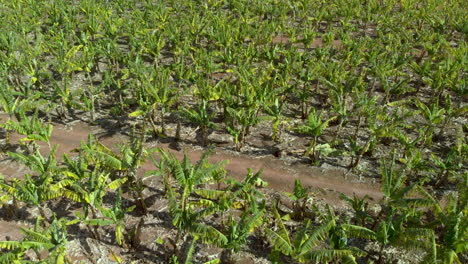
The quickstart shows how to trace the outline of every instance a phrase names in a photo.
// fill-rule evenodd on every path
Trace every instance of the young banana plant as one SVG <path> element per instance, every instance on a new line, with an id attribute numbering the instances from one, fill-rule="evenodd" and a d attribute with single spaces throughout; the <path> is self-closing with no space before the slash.
<path id="1" fill-rule="evenodd" d="M 236 109 L 228 107 L 227 111 L 229 114 L 229 121 L 227 125 L 227 128 L 230 134 L 234 137 L 234 141 L 236 144 L 236 151 L 241 151 L 245 144 L 246 138 L 249 133 L 250 128 L 259 122 L 258 113 L 259 108 L 255 107 L 240 107 Z"/>
<path id="2" fill-rule="evenodd" d="M 345 125 L 347 121 L 348 117 L 348 108 L 346 99 L 346 95 L 344 95 L 342 89 L 341 91 L 337 89 L 331 89 L 330 92 L 332 100 L 332 107 L 334 111 L 338 116 L 338 122 L 339 122 L 337 130 L 333 138 L 332 143 L 335 144 L 337 139 L 339 138 L 343 125 Z"/>
<path id="3" fill-rule="evenodd" d="M 72 262 L 66 252 L 66 248 L 68 241 L 67 225 L 75 224 L 75 221 L 69 221 L 66 219 L 56 219 L 54 215 L 54 219 L 48 228 L 41 228 L 41 223 L 45 219 L 37 218 L 35 227 L 32 229 L 21 228 L 21 232 L 24 234 L 24 238 L 20 241 L 0 241 L 0 247 L 10 251 L 0 257 L 0 264 L 3 259 L 10 260 L 16 258 L 21 258 L 27 250 L 31 249 L 37 254 L 37 260 L 41 263 L 72 264 Z M 46 250 L 50 253 L 47 259 L 42 259 L 39 253 L 40 250 Z M 31 263 L 18 260 L 18 262 L 4 262 L 7 263 Z"/>
<path id="4" fill-rule="evenodd" d="M 4 112 L 8 114 L 8 120 L 4 123 L 13 122 L 13 116 L 16 116 L 18 121 L 20 121 L 22 117 L 18 114 L 22 111 L 22 104 L 25 100 L 20 100 L 20 98 L 15 96 L 13 91 L 9 89 L 7 85 L 2 82 L 0 85 L 0 108 Z M 4 126 L 7 124 L 0 125 L 5 128 L 5 142 L 8 148 L 10 144 L 10 138 L 11 130 Z"/>
<path id="5" fill-rule="evenodd" d="M 215 116 L 215 113 L 210 111 L 208 101 L 202 99 L 202 101 L 197 108 L 193 109 L 182 108 L 181 110 L 184 116 L 185 116 L 191 121 L 195 123 L 200 125 L 201 133 L 201 142 L 204 147 L 208 144 L 208 139 L 209 129 L 212 129 L 216 127 L 216 123 L 212 121 Z"/>
<path id="6" fill-rule="evenodd" d="M 40 120 L 38 116 L 37 110 L 33 115 L 28 117 L 24 112 L 19 112 L 19 121 L 8 120 L 3 126 L 8 130 L 16 132 L 27 137 L 20 139 L 20 142 L 27 142 L 28 152 L 31 145 L 32 152 L 37 152 L 39 147 L 36 141 L 41 141 L 49 144 L 50 149 L 50 139 L 52 134 L 53 126 L 52 124 L 45 124 Z"/>
<path id="7" fill-rule="evenodd" d="M 396 216 L 398 215 L 390 215 L 384 220 L 379 223 L 374 231 L 373 230 L 360 226 L 348 224 L 343 224 L 342 227 L 349 236 L 377 241 L 380 245 L 378 253 L 378 258 L 376 263 L 382 264 L 385 263 L 384 251 L 389 245 L 399 246 L 408 249 L 414 249 L 418 248 L 423 249 L 430 249 L 430 245 L 429 243 L 434 234 L 432 230 L 428 228 L 410 227 L 406 227 L 406 215 Z"/>
<path id="8" fill-rule="evenodd" d="M 233 254 L 233 253 L 237 252 L 247 243 L 247 239 L 252 233 L 255 229 L 260 227 L 263 223 L 263 219 L 265 212 L 265 208 L 264 201 L 261 205 L 257 204 L 257 201 L 253 200 L 251 205 L 248 210 L 244 211 L 240 217 L 240 219 L 235 219 L 232 217 L 229 218 L 225 232 L 227 241 L 222 247 L 228 250 L 227 255 L 227 262 L 235 262 L 231 259 Z"/>
<path id="9" fill-rule="evenodd" d="M 394 137 L 398 137 L 399 133 L 398 126 L 404 126 L 405 119 L 411 116 L 411 112 L 405 109 L 401 111 L 398 107 L 392 112 L 388 112 L 382 107 L 373 110 L 374 116 L 367 116 L 366 119 L 370 133 L 363 145 L 358 145 L 354 138 L 350 138 L 352 150 L 355 154 L 352 159 L 348 167 L 350 170 L 356 168 L 364 155 L 365 153 L 372 154 L 379 142 L 386 142 L 387 145 L 392 141 Z M 404 105 L 406 102 L 394 102 L 387 105 L 391 106 Z"/>
<path id="10" fill-rule="evenodd" d="M 435 218 L 427 225 L 435 230 L 442 230 L 442 232 L 437 232 L 432 234 L 430 243 L 430 249 L 423 262 L 432 264 L 441 263 L 445 264 L 454 263 L 461 264 L 463 252 L 465 252 L 468 246 L 468 242 L 466 236 L 468 229 L 466 209 L 467 208 L 466 189 L 464 195 L 458 197 L 452 194 L 449 195 L 447 203 L 443 207 L 434 197 L 421 187 L 419 187 L 419 193 L 432 202 L 430 206 L 435 214 Z"/>
<path id="11" fill-rule="evenodd" d="M 353 220 L 357 225 L 362 226 L 367 226 L 368 222 L 372 223 L 373 219 L 371 214 L 369 212 L 369 202 L 365 201 L 367 200 L 372 200 L 370 199 L 372 198 L 367 195 L 361 198 L 357 196 L 354 193 L 353 198 L 352 198 L 344 194 L 340 194 L 340 199 L 344 200 L 345 201 L 353 208 L 355 215 Z"/>
<path id="12" fill-rule="evenodd" d="M 372 97 L 368 97 L 366 94 L 359 90 L 357 90 L 352 93 L 353 95 L 354 108 L 353 111 L 357 112 L 357 118 L 358 116 L 356 128 L 352 136 L 353 140 L 356 140 L 362 127 L 366 124 L 368 118 L 376 114 L 376 107 L 379 97 L 376 96 Z"/>
<path id="13" fill-rule="evenodd" d="M 417 101 L 416 104 L 420 111 L 422 116 L 426 119 L 425 131 L 423 129 L 423 135 L 424 141 L 427 146 L 432 146 L 432 141 L 434 130 L 437 124 L 441 123 L 444 119 L 445 109 L 439 106 L 438 104 L 434 103 L 428 106 L 424 103 L 420 101 Z"/>
<path id="14" fill-rule="evenodd" d="M 9 153 L 10 157 L 26 165 L 34 174 L 26 174 L 24 179 L 13 179 L 9 181 L 5 181 L 0 182 L 0 187 L 3 189 L 13 197 L 13 205 L 15 209 L 18 208 L 17 202 L 18 200 L 38 207 L 39 212 L 43 219 L 47 219 L 46 214 L 47 207 L 45 202 L 58 197 L 62 195 L 64 187 L 71 184 L 70 180 L 59 177 L 58 175 L 61 175 L 61 169 L 57 166 L 57 162 L 55 158 L 55 153 L 56 147 L 54 147 L 48 157 L 45 157 L 37 150 L 35 154 L 26 155 L 19 153 Z"/>
<path id="15" fill-rule="evenodd" d="M 293 211 L 291 215 L 290 216 L 291 219 L 299 220 L 303 220 L 309 216 L 311 215 L 308 213 L 307 206 L 308 200 L 310 197 L 310 193 L 308 189 L 303 187 L 302 183 L 300 179 L 296 179 L 294 183 L 294 188 L 293 193 L 286 193 L 291 200 L 293 200 Z"/>
<path id="16" fill-rule="evenodd" d="M 129 145 L 120 145 L 120 153 L 115 153 L 104 145 L 96 141 L 94 137 L 89 135 L 87 143 L 83 142 L 79 150 L 83 153 L 86 158 L 87 162 L 95 167 L 94 171 L 101 170 L 100 172 L 106 174 L 113 172 L 121 177 L 113 180 L 116 185 L 112 185 L 114 189 L 127 181 L 135 199 L 140 206 L 145 215 L 147 212 L 147 208 L 144 202 L 144 197 L 143 192 L 145 188 L 144 179 L 137 176 L 137 171 L 143 161 L 145 160 L 149 153 L 143 146 L 144 136 L 142 133 L 140 137 L 134 136 Z"/>
<path id="17" fill-rule="evenodd" d="M 145 86 L 145 92 L 147 93 L 152 112 L 152 119 L 149 120 L 155 123 L 155 117 L 156 111 L 159 111 L 159 118 L 161 126 L 161 135 L 166 136 L 165 114 L 173 104 L 177 102 L 179 96 L 177 90 L 172 86 L 170 69 L 166 68 L 162 68 L 164 69 L 152 70 L 150 72 L 150 76 L 148 80 L 150 84 Z M 155 133 L 158 131 L 154 131 Z"/>
<path id="18" fill-rule="evenodd" d="M 336 221 L 335 217 L 329 217 L 325 219 L 323 224 L 317 227 L 312 227 L 312 224 L 310 220 L 306 220 L 300 230 L 293 236 L 288 230 L 284 224 L 280 214 L 274 206 L 273 211 L 277 226 L 276 231 L 267 227 L 265 230 L 266 236 L 272 246 L 273 250 L 271 255 L 272 261 L 278 261 L 281 253 L 294 259 L 302 263 L 327 263 L 337 261 L 344 258 L 354 259 L 355 250 L 349 249 L 334 249 L 323 247 L 323 243 L 328 237 L 329 233 L 336 225 Z M 350 263 L 356 263 L 355 261 Z"/>
<path id="19" fill-rule="evenodd" d="M 326 120 L 322 119 L 322 111 L 318 115 L 313 107 L 311 111 L 305 124 L 296 129 L 300 132 L 313 136 L 313 138 L 310 143 L 310 147 L 306 153 L 314 164 L 319 160 L 319 154 L 321 153 L 316 152 L 316 149 L 318 137 L 322 135 L 324 130 L 328 127 L 329 122 L 336 119 L 336 117 L 333 117 Z"/>
<path id="20" fill-rule="evenodd" d="M 461 172 L 463 168 L 463 164 L 465 159 L 463 157 L 463 153 L 458 152 L 456 148 L 452 147 L 447 154 L 443 157 L 437 156 L 439 155 L 432 154 L 430 159 L 437 168 L 438 172 L 438 179 L 436 179 L 436 186 L 440 186 L 444 184 L 447 184 L 452 182 L 457 181 L 456 175 L 460 175 L 464 172 Z"/>
<path id="21" fill-rule="evenodd" d="M 123 245 L 127 246 L 124 239 L 126 223 L 125 222 L 126 218 L 126 214 L 132 211 L 136 206 L 132 206 L 128 208 L 123 208 L 122 201 L 122 190 L 123 189 L 119 188 L 116 195 L 117 195 L 112 207 L 108 208 L 101 206 L 99 209 L 103 217 L 87 219 L 82 221 L 88 225 L 97 226 L 101 226 L 114 225 L 114 231 L 115 239 L 118 245 Z"/>
<path id="22" fill-rule="evenodd" d="M 60 103 L 60 107 L 56 109 L 58 115 L 63 118 L 67 118 L 67 111 L 72 111 L 73 107 L 76 103 L 73 98 L 75 93 L 71 89 L 70 84 L 74 74 L 74 72 L 83 70 L 77 58 L 78 52 L 82 49 L 82 45 L 75 46 L 68 40 L 66 35 L 61 31 L 55 35 L 55 43 L 61 43 L 58 45 L 50 47 L 52 52 L 55 56 L 56 61 L 54 66 L 60 75 L 60 80 L 55 83 L 54 95 Z"/>
<path id="23" fill-rule="evenodd" d="M 190 198 L 195 192 L 199 186 L 213 181 L 213 175 L 223 169 L 224 163 L 210 164 L 208 161 L 209 151 L 204 153 L 200 159 L 194 166 L 191 162 L 186 152 L 182 161 L 180 161 L 172 154 L 160 149 L 161 159 L 159 163 L 154 162 L 156 166 L 159 170 L 157 174 L 162 175 L 167 197 L 169 201 L 169 210 L 172 217 L 172 223 L 177 229 L 177 234 L 174 243 L 174 248 L 177 249 L 177 245 L 183 232 L 187 232 L 193 236 L 199 238 L 206 243 L 213 243 L 221 245 L 227 242 L 225 235 L 215 228 L 202 222 L 204 218 L 217 212 L 218 208 L 215 204 L 205 199 L 201 199 L 197 201 L 191 201 Z M 174 180 L 177 185 L 177 190 L 171 185 Z"/>
<path id="24" fill-rule="evenodd" d="M 87 170 L 78 172 L 70 170 L 66 172 L 67 177 L 73 181 L 73 183 L 63 188 L 63 196 L 81 204 L 83 208 L 83 214 L 77 212 L 77 216 L 86 224 L 90 232 L 96 239 L 100 239 L 100 235 L 96 227 L 92 228 L 90 227 L 93 226 L 92 222 L 87 222 L 99 217 L 99 211 L 103 206 L 103 201 L 104 197 L 108 192 L 116 189 L 123 185 L 128 178 L 121 178 L 111 181 L 110 178 L 110 174 L 105 172 L 100 171 L 100 167 L 96 167 L 91 171 Z M 67 166 L 73 166 L 69 161 Z"/>
<path id="25" fill-rule="evenodd" d="M 165 114 L 173 104 L 177 102 L 178 98 L 177 90 L 171 86 L 170 77 L 170 69 L 164 69 L 157 71 L 153 68 L 144 68 L 136 70 L 139 87 L 137 87 L 136 94 L 137 101 L 139 106 L 137 110 L 129 114 L 130 117 L 134 117 L 143 116 L 142 124 L 149 123 L 153 129 L 153 135 L 156 137 L 160 135 L 166 136 Z M 140 61 L 132 64 L 132 67 L 144 67 Z M 157 116 L 159 116 L 160 125 L 160 129 L 156 126 L 157 120 Z"/>
<path id="26" fill-rule="evenodd" d="M 282 113 L 285 105 L 284 102 L 280 102 L 278 97 L 275 97 L 274 102 L 270 104 L 265 104 L 263 108 L 268 115 L 268 119 L 272 120 L 271 128 L 272 130 L 272 134 L 271 136 L 274 142 L 280 143 L 281 141 L 281 137 L 283 130 L 283 126 L 285 122 Z"/>

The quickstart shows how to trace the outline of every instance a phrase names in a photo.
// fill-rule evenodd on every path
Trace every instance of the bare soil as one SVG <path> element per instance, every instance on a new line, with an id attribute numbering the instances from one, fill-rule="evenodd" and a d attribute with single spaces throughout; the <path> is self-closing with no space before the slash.
<path id="1" fill-rule="evenodd" d="M 249 154 L 239 153 L 222 148 L 215 148 L 214 154 L 210 158 L 210 162 L 228 161 L 226 168 L 231 176 L 241 181 L 247 173 L 247 167 L 255 171 L 263 170 L 262 178 L 267 181 L 271 189 L 282 192 L 291 192 L 294 186 L 294 181 L 299 178 L 304 186 L 319 190 L 319 196 L 324 197 L 332 203 L 337 202 L 335 193 L 343 193 L 347 195 L 356 195 L 361 197 L 367 195 L 376 200 L 380 199 L 382 195 L 379 189 L 379 184 L 362 181 L 357 183 L 356 176 L 349 173 L 344 168 L 326 168 L 316 167 L 295 161 L 290 158 L 277 158 L 273 155 L 254 156 Z M 127 136 L 117 131 L 109 132 L 97 126 L 91 126 L 81 121 L 71 125 L 56 124 L 51 138 L 51 145 L 58 145 L 57 152 L 58 157 L 65 153 L 69 153 L 80 146 L 80 142 L 86 140 L 89 134 L 94 134 L 99 138 L 100 142 L 111 148 L 128 141 Z M 204 151 L 202 147 L 189 143 L 179 143 L 176 149 L 171 142 L 148 142 L 148 147 L 156 147 L 171 151 L 177 158 L 182 158 L 185 151 L 192 161 L 197 161 Z M 5 159 L 0 162 L 0 173 L 8 177 L 18 177 L 23 174 L 26 169 L 23 165 L 12 163 L 9 159 Z M 145 162 L 139 171 L 143 175 L 146 171 L 156 169 L 150 162 Z M 19 135 L 12 135 L 13 142 L 21 138 Z M 47 150 L 46 144 L 42 144 L 42 149 Z"/>

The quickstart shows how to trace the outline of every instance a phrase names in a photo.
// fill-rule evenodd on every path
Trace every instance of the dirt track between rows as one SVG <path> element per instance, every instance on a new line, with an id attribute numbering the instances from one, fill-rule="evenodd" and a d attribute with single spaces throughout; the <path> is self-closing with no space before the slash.
<path id="1" fill-rule="evenodd" d="M 339 203 L 338 194 L 343 193 L 349 196 L 356 195 L 361 197 L 367 195 L 375 200 L 379 200 L 382 196 L 378 185 L 365 182 L 354 182 L 344 177 L 345 171 L 339 168 L 333 169 L 327 169 L 315 167 L 305 164 L 297 163 L 289 165 L 284 161 L 271 155 L 267 156 L 257 157 L 235 153 L 218 148 L 216 148 L 213 154 L 209 159 L 212 162 L 219 162 L 225 160 L 229 161 L 226 168 L 230 176 L 240 180 L 247 174 L 247 168 L 251 168 L 255 172 L 263 168 L 262 178 L 267 181 L 271 189 L 282 192 L 292 192 L 295 179 L 299 178 L 303 185 L 317 191 L 318 196 L 326 200 L 331 203 Z M 109 133 L 97 127 L 90 126 L 84 123 L 79 122 L 68 127 L 61 125 L 55 125 L 51 140 L 51 145 L 58 144 L 57 154 L 59 158 L 63 153 L 67 153 L 80 146 L 80 142 L 87 139 L 89 134 L 95 134 L 103 144 L 112 148 L 115 145 L 126 141 L 127 137 L 118 133 Z M 192 161 L 197 161 L 203 152 L 203 149 L 187 144 L 182 144 L 182 150 L 175 150 L 167 143 L 157 143 L 151 142 L 150 145 L 162 148 L 171 151 L 178 158 L 182 158 L 185 150 L 188 154 Z M 0 170 L 1 174 L 11 177 L 17 177 L 24 173 L 25 167 L 9 164 L 4 160 Z M 155 169 L 154 165 L 150 162 L 146 162 L 141 166 L 140 173 L 142 174 L 147 171 Z M 17 136 L 13 136 L 13 142 L 20 138 Z M 42 149 L 47 149 L 45 145 Z"/>

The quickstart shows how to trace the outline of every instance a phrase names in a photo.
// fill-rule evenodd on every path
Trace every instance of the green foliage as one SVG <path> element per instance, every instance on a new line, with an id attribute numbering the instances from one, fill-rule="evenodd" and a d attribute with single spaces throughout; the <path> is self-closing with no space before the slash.
<path id="1" fill-rule="evenodd" d="M 428 192 L 423 189 L 420 189 L 422 195 L 432 202 L 431 209 L 434 210 L 436 217 L 428 226 L 432 227 L 436 230 L 443 230 L 431 235 L 431 251 L 428 251 L 425 261 L 428 263 L 461 263 L 460 256 L 467 251 L 468 243 L 467 238 L 466 240 L 468 230 L 467 219 L 467 204 L 466 197 L 457 197 L 454 195 L 449 195 L 447 204 L 443 208 Z"/>
<path id="2" fill-rule="evenodd" d="M 315 109 L 313 108 L 310 112 L 307 120 L 305 125 L 300 126 L 297 130 L 302 133 L 304 133 L 313 136 L 313 140 L 311 141 L 309 150 L 306 152 L 310 157 L 314 164 L 317 160 L 320 154 L 316 150 L 318 137 L 322 135 L 323 131 L 327 128 L 329 124 L 332 120 L 336 119 L 336 117 L 333 117 L 326 120 L 322 120 L 322 112 L 319 114 L 317 114 Z"/>
<path id="3" fill-rule="evenodd" d="M 256 201 L 251 201 L 251 206 L 246 210 L 242 214 L 237 220 L 232 217 L 228 220 L 226 234 L 227 242 L 221 247 L 228 249 L 232 252 L 236 252 L 240 250 L 247 242 L 247 238 L 251 235 L 254 230 L 259 227 L 263 224 L 263 218 L 265 214 L 265 204 L 256 205 Z"/>
<path id="4" fill-rule="evenodd" d="M 36 222 L 36 226 L 32 229 L 21 228 L 21 230 L 24 235 L 23 241 L 0 241 L 0 247 L 9 250 L 9 252 L 1 257 L 0 260 L 12 260 L 17 261 L 11 263 L 30 263 L 22 260 L 21 258 L 28 249 L 32 249 L 39 256 L 38 251 L 44 249 L 49 251 L 49 255 L 46 260 L 40 259 L 38 260 L 45 263 L 55 263 L 57 264 L 72 263 L 66 253 L 66 246 L 68 242 L 67 235 L 67 225 L 74 224 L 64 219 L 54 219 L 50 225 L 50 226 L 45 229 L 40 228 L 40 223 L 45 220 L 38 218 Z"/>
<path id="5" fill-rule="evenodd" d="M 285 106 L 284 102 L 280 102 L 278 98 L 276 96 L 272 104 L 265 104 L 264 109 L 267 114 L 272 121 L 271 127 L 272 129 L 272 139 L 276 142 L 280 142 L 281 140 L 281 136 L 283 128 L 282 127 L 284 123 L 284 118 L 282 115 Z"/>
<path id="6" fill-rule="evenodd" d="M 186 152 L 182 161 L 180 161 L 172 154 L 160 149 L 161 159 L 160 164 L 155 164 L 159 169 L 163 175 L 163 179 L 167 198 L 169 202 L 169 210 L 173 219 L 172 220 L 173 225 L 178 229 L 178 235 L 176 239 L 176 244 L 181 232 L 188 232 L 194 236 L 199 237 L 203 242 L 221 245 L 227 242 L 226 237 L 218 230 L 212 226 L 202 223 L 202 219 L 216 212 L 217 206 L 211 206 L 204 208 L 197 208 L 197 202 L 190 201 L 189 198 L 195 191 L 199 185 L 208 183 L 213 180 L 213 175 L 223 170 L 223 163 L 211 164 L 207 160 L 210 152 L 205 152 L 196 164 L 192 164 Z M 176 182 L 177 188 L 181 192 L 175 190 L 172 186 L 172 178 Z"/>
<path id="7" fill-rule="evenodd" d="M 55 158 L 55 153 L 56 147 L 54 147 L 49 154 L 47 158 L 42 155 L 38 149 L 35 154 L 26 155 L 19 153 L 8 153 L 11 157 L 27 166 L 35 175 L 25 174 L 24 179 L 0 180 L 0 188 L 6 191 L 11 197 L 12 195 L 14 201 L 18 200 L 34 206 L 38 206 L 41 215 L 45 220 L 46 218 L 45 208 L 46 210 L 45 202 L 63 195 L 65 187 L 70 185 L 73 182 L 65 178 L 60 177 L 61 169 L 57 166 L 57 162 Z M 19 207 L 15 202 L 14 207 Z"/>
<path id="8" fill-rule="evenodd" d="M 369 212 L 369 202 L 365 200 L 371 200 L 371 198 L 367 195 L 361 198 L 355 195 L 351 198 L 344 194 L 340 194 L 340 198 L 348 203 L 353 209 L 355 214 L 355 218 L 358 225 L 362 226 L 366 226 L 367 221 L 372 221 L 373 219 L 370 213 Z"/>
<path id="9" fill-rule="evenodd" d="M 306 220 L 300 230 L 292 237 L 284 224 L 282 219 L 276 208 L 274 208 L 274 214 L 277 226 L 277 231 L 270 229 L 265 229 L 266 235 L 273 248 L 274 252 L 280 252 L 285 255 L 290 256 L 294 259 L 302 263 L 322 263 L 334 261 L 341 259 L 354 260 L 353 256 L 356 252 L 350 249 L 335 248 L 333 249 L 325 248 L 321 247 L 324 240 L 327 239 L 330 232 L 336 225 L 336 220 L 334 215 L 330 212 L 325 218 L 323 224 L 312 228 L 310 220 Z M 278 254 L 272 253 L 273 258 L 277 258 Z M 360 255 L 363 253 L 357 253 Z"/>
<path id="10" fill-rule="evenodd" d="M 179 114 L 200 127 L 202 145 L 208 145 L 208 136 L 212 131 L 231 134 L 236 151 L 259 146 L 251 137 L 264 137 L 285 146 L 288 157 L 295 154 L 297 132 L 311 137 L 305 153 L 315 166 L 332 154 L 340 157 L 325 160 L 341 164 L 343 155 L 351 155 L 348 168 L 360 173 L 360 179 L 370 176 L 380 182 L 383 199 L 378 201 L 356 196 L 341 196 L 356 213 L 349 224 L 331 215 L 318 219 L 309 209 L 310 194 L 298 180 L 291 195 L 295 213 L 282 219 L 274 212 L 277 228 L 266 228 L 275 256 L 284 254 L 303 262 L 328 262 L 355 263 L 362 252 L 349 246 L 348 236 L 378 242 L 381 247 L 377 253 L 371 251 L 362 261 L 387 262 L 384 249 L 391 246 L 409 249 L 422 248 L 428 252 L 424 263 L 460 263 L 466 259 L 466 196 L 467 174 L 466 113 L 467 25 L 466 1 L 399 1 L 393 0 L 341 1 L 242 0 L 234 1 L 51 1 L 1 1 L 0 16 L 4 22 L 0 27 L 0 121 L 3 148 L 13 164 L 25 165 L 28 171 L 19 178 L 0 177 L 0 202 L 6 211 L 25 204 L 39 209 L 44 229 L 32 230 L 43 235 L 60 220 L 47 219 L 49 202 L 61 198 L 80 208 L 78 217 L 96 238 L 108 231 L 97 226 L 113 226 L 117 244 L 124 244 L 125 217 L 131 208 L 121 205 L 121 195 L 131 195 L 143 214 L 151 212 L 145 203 L 148 177 L 162 175 L 174 227 L 179 231 L 175 242 L 188 232 L 191 238 L 185 259 L 175 253 L 173 260 L 192 261 L 199 242 L 216 244 L 233 252 L 241 249 L 254 229 L 261 226 L 259 218 L 271 216 L 261 188 L 268 184 L 260 178 L 262 172 L 249 169 L 245 180 L 227 179 L 223 164 L 209 164 L 206 153 L 197 164 L 192 164 L 186 154 L 182 162 L 162 150 L 158 170 L 141 177 L 138 170 L 152 152 L 144 144 L 154 139 L 172 140 L 172 126 L 177 125 L 174 138 L 179 141 L 182 130 Z M 101 143 L 93 135 L 71 154 L 56 159 L 56 147 L 51 147 L 54 121 L 69 123 L 80 119 L 107 128 L 107 122 L 115 124 L 122 133 L 130 132 L 131 141 L 114 148 Z M 0 263 L 32 263 L 25 256 L 25 250 L 57 250 L 30 232 L 25 241 L 5 241 Z M 67 260 L 54 253 L 43 263 L 59 263 Z M 297 229 L 289 229 L 281 220 L 303 221 Z M 115 204 L 109 207 L 104 199 L 115 194 Z M 134 228 L 135 244 L 142 224 Z M 382 160 L 375 176 L 374 160 Z M 271 129 L 264 133 L 265 121 L 271 122 Z M 20 149 L 10 140 L 19 136 Z M 220 225 L 208 224 L 219 216 Z M 417 238 L 412 242 L 405 238 L 405 234 Z M 380 210 L 369 210 L 374 202 Z M 265 150 L 272 146 L 264 142 Z M 444 198 L 439 194 L 452 193 Z"/>
<path id="11" fill-rule="evenodd" d="M 215 128 L 216 124 L 212 121 L 215 116 L 215 113 L 210 112 L 208 102 L 203 100 L 201 104 L 195 109 L 190 109 L 182 108 L 183 115 L 187 117 L 190 121 L 200 125 L 202 136 L 202 146 L 206 146 L 208 142 L 208 129 Z"/>
<path id="12" fill-rule="evenodd" d="M 46 125 L 42 123 L 38 117 L 38 113 L 36 111 L 31 117 L 27 117 L 23 111 L 18 114 L 20 122 L 14 121 L 10 119 L 3 125 L 7 130 L 14 131 L 22 135 L 26 136 L 19 141 L 22 142 L 29 142 L 42 141 L 49 144 L 50 138 L 52 133 L 53 127 L 51 124 Z M 33 149 L 37 149 L 37 145 L 33 145 Z"/>
<path id="13" fill-rule="evenodd" d="M 101 226 L 114 225 L 114 231 L 115 237 L 117 244 L 122 245 L 124 244 L 124 231 L 126 226 L 125 224 L 126 214 L 132 211 L 136 207 L 134 206 L 124 209 L 122 203 L 122 191 L 123 190 L 119 189 L 115 200 L 112 208 L 106 208 L 102 206 L 99 209 L 104 218 L 95 218 L 84 220 L 83 222 L 89 225 Z"/>

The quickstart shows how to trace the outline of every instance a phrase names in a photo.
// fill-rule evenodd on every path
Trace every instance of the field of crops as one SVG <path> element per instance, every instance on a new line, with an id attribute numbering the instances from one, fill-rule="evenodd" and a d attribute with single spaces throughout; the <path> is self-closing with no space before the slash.
<path id="1" fill-rule="evenodd" d="M 21 263 L 340 263 L 426 263 L 437 264 L 468 263 L 468 90 L 468 0 L 243 0 L 0 0 L 0 209 L 0 264 Z"/>

